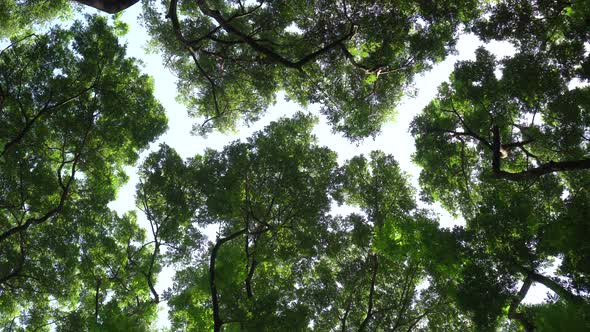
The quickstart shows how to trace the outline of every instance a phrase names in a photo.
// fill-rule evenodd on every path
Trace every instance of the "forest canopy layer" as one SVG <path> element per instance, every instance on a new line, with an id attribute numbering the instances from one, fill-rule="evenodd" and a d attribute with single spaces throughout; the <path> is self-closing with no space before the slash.
<path id="1" fill-rule="evenodd" d="M 81 14 L 85 6 L 71 1 L 0 1 L 0 331 L 153 331 L 161 314 L 157 306 L 168 306 L 169 331 L 589 331 L 590 327 L 590 147 L 590 9 L 587 1 L 519 0 L 473 1 L 257 0 L 142 0 L 139 22 L 152 41 L 149 46 L 176 77 L 176 96 L 195 120 L 192 133 L 231 132 L 260 120 L 281 93 L 302 107 L 319 104 L 319 114 L 300 113 L 274 121 L 247 138 L 185 158 L 164 142 L 141 159 L 140 155 L 167 130 L 167 113 L 154 95 L 154 79 L 143 73 L 141 60 L 129 57 L 120 39 L 129 27 L 117 16 Z M 416 141 L 413 161 L 422 168 L 416 189 L 394 156 L 377 150 L 342 161 L 311 132 L 323 116 L 336 134 L 356 143 L 378 135 L 386 122 L 395 118 L 400 100 L 415 93 L 414 80 L 453 53 L 460 34 L 471 33 L 484 42 L 501 41 L 511 44 L 516 51 L 503 59 L 480 47 L 473 60 L 457 62 L 448 80 L 440 85 L 437 96 L 415 117 L 408 129 Z M 139 183 L 128 213 L 119 215 L 108 207 L 128 179 L 127 166 L 136 166 Z M 434 203 L 466 221 L 464 226 L 441 228 Z M 522 303 L 534 284 L 542 284 L 552 292 L 541 304 Z M 157 286 L 165 268 L 174 271 L 173 283 L 162 293 Z M 344 215 L 333 212 L 336 205 L 354 206 L 356 212 Z"/>

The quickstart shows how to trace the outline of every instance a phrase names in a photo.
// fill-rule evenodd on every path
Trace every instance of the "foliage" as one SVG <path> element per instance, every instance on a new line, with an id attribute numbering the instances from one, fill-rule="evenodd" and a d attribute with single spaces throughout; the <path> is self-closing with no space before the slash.
<path id="1" fill-rule="evenodd" d="M 274 103 L 277 91 L 284 90 L 289 98 L 303 105 L 318 103 L 334 128 L 353 140 L 376 135 L 382 124 L 395 113 L 395 106 L 401 97 L 410 90 L 413 77 L 440 61 L 453 49 L 458 26 L 473 17 L 477 11 L 477 1 L 404 1 L 396 3 L 365 1 L 261 1 L 249 4 L 242 1 L 158 1 L 144 1 L 143 19 L 154 40 L 153 47 L 163 54 L 166 64 L 178 77 L 178 98 L 189 107 L 191 114 L 204 117 L 204 123 L 196 129 L 203 134 L 213 129 L 225 131 L 234 129 L 239 120 L 249 123 L 258 119 L 270 104 Z"/>
<path id="2" fill-rule="evenodd" d="M 7 38 L 32 32 L 34 29 L 35 25 L 44 24 L 56 18 L 64 18 L 70 16 L 72 11 L 70 1 L 66 0 L 39 1 L 35 0 L 2 0 L 0 3 L 0 39 Z"/>
<path id="3" fill-rule="evenodd" d="M 590 320 L 588 317 L 588 313 L 585 309 L 574 306 L 563 301 L 556 301 L 558 302 L 541 303 L 543 304 L 534 305 L 526 310 L 534 313 L 535 319 L 535 325 L 540 332 L 565 330 L 570 331 L 587 331 L 590 327 Z"/>
<path id="4" fill-rule="evenodd" d="M 423 169 L 420 176 L 423 199 L 442 203 L 445 208 L 465 217 L 468 225 L 452 233 L 460 247 L 456 252 L 462 264 L 454 270 L 454 282 L 447 290 L 456 300 L 460 308 L 468 312 L 479 330 L 494 330 L 506 317 L 516 322 L 516 328 L 528 331 L 556 328 L 557 316 L 576 315 L 580 326 L 587 324 L 587 318 L 581 313 L 588 309 L 586 262 L 590 260 L 586 245 L 581 243 L 587 223 L 582 221 L 588 210 L 582 201 L 587 194 L 587 170 L 590 166 L 587 119 L 589 88 L 572 83 L 589 80 L 585 68 L 588 57 L 583 44 L 588 42 L 587 9 L 578 2 L 519 1 L 508 0 L 488 6 L 489 14 L 473 21 L 470 28 L 485 41 L 502 40 L 511 42 L 517 48 L 514 55 L 499 60 L 483 48 L 477 50 L 475 60 L 457 63 L 448 83 L 441 84 L 437 97 L 414 119 L 411 129 L 416 139 L 416 153 L 413 158 Z M 560 311 L 552 317 L 542 304 L 536 311 L 520 304 L 533 283 L 543 283 L 560 298 L 559 304 L 545 306 Z M 543 269 L 552 264 L 555 257 L 563 258 L 554 278 L 545 276 Z M 565 306 L 576 309 L 560 310 Z"/>
<path id="5" fill-rule="evenodd" d="M 163 107 L 153 98 L 153 84 L 150 78 L 140 73 L 135 60 L 125 57 L 125 51 L 104 19 L 90 16 L 86 24 L 77 21 L 69 30 L 54 28 L 46 35 L 31 35 L 14 41 L 0 54 L 0 121 L 3 125 L 0 131 L 0 304 L 0 325 L 9 330 L 22 326 L 28 329 L 48 329 L 52 323 L 65 331 L 82 324 L 88 329 L 107 324 L 149 322 L 155 313 L 153 305 L 147 305 L 145 285 L 138 282 L 139 270 L 145 258 L 135 244 L 145 239 L 144 231 L 138 227 L 133 215 L 119 217 L 105 207 L 127 179 L 122 167 L 135 163 L 140 151 L 167 128 Z"/>
<path id="6" fill-rule="evenodd" d="M 393 156 L 377 151 L 338 163 L 336 152 L 320 145 L 312 133 L 317 117 L 301 113 L 274 122 L 247 139 L 185 159 L 164 143 L 139 165 L 135 211 L 119 216 L 107 207 L 127 178 L 123 168 L 138 161 L 138 153 L 167 128 L 163 109 L 153 97 L 153 80 L 142 74 L 117 41 L 129 28 L 117 15 L 111 28 L 104 18 L 90 16 L 66 29 L 54 27 L 44 34 L 32 32 L 51 19 L 68 13 L 70 5 L 63 1 L 3 1 L 0 5 L 0 36 L 13 38 L 0 53 L 0 327 L 7 331 L 152 331 L 160 303 L 167 302 L 172 330 L 212 331 L 498 331 L 585 331 L 590 327 L 590 248 L 586 236 L 590 230 L 590 133 L 590 56 L 590 11 L 584 1 L 510 0 L 486 1 L 298 1 L 144 0 L 142 20 L 153 39 L 152 50 L 162 54 L 168 67 L 178 76 L 178 97 L 194 116 L 205 118 L 196 131 L 229 130 L 258 119 L 281 91 L 302 106 L 318 103 L 334 129 L 353 141 L 377 134 L 383 122 L 391 118 L 401 97 L 412 93 L 412 79 L 452 53 L 458 30 L 464 27 L 486 42 L 503 40 L 514 46 L 515 53 L 500 59 L 481 47 L 473 60 L 458 62 L 449 80 L 440 86 L 438 95 L 413 121 L 410 129 L 416 140 L 415 162 L 421 167 L 420 200 Z M 464 227 L 440 228 L 435 215 L 425 203 L 436 202 L 466 222 Z M 535 283 L 552 290 L 545 302 L 533 306 L 522 303 Z M 157 287 L 159 274 L 165 268 L 176 270 L 173 287 L 161 293 Z M 354 214 L 338 215 L 337 205 L 355 208 Z M 145 216 L 148 232 L 137 221 Z"/>
<path id="7" fill-rule="evenodd" d="M 273 123 L 244 142 L 234 142 L 219 152 L 210 150 L 183 163 L 172 149 L 166 146 L 150 155 L 142 167 L 142 181 L 137 191 L 148 217 L 158 228 L 173 227 L 182 233 L 161 241 L 173 249 L 174 262 L 183 262 L 177 273 L 169 301 L 173 329 L 254 330 L 357 330 L 424 328 L 429 318 L 435 321 L 454 316 L 453 307 L 431 287 L 418 291 L 418 285 L 425 280 L 423 265 L 427 264 L 428 249 L 418 240 L 424 232 L 436 232 L 437 224 L 414 205 L 413 192 L 392 156 L 377 152 L 371 153 L 371 160 L 357 156 L 341 168 L 337 167 L 335 154 L 327 148 L 318 146 L 311 132 L 315 119 L 299 113 L 295 118 Z M 219 225 L 215 241 L 191 250 L 177 250 L 187 243 L 200 244 L 201 234 L 185 232 L 192 224 L 193 228 Z M 364 213 L 344 217 L 329 215 L 331 197 L 360 206 Z M 460 326 L 469 326 L 459 315 L 453 321 Z M 180 213 L 183 217 L 174 218 L 168 213 Z"/>

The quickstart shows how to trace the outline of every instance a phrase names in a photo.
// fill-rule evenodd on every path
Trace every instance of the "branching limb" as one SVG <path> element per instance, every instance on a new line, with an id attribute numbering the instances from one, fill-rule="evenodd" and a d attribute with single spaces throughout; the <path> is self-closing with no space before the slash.
<path id="1" fill-rule="evenodd" d="M 30 218 L 24 223 L 9 229 L 1 234 L 0 235 L 0 242 L 2 242 L 13 235 L 27 230 L 31 226 L 40 224 L 56 216 L 62 212 L 69 194 L 70 189 L 75 177 L 77 170 L 77 166 L 80 160 L 81 155 L 79 152 L 72 161 L 71 159 L 72 164 L 70 174 L 65 184 L 62 183 L 61 174 L 58 174 L 59 181 L 62 188 L 62 191 L 59 202 L 55 207 L 44 214 L 43 216 L 35 218 Z M 58 172 L 61 173 L 61 166 Z"/>
<path id="2" fill-rule="evenodd" d="M 519 305 L 526 295 L 533 281 L 529 275 L 525 280 L 520 290 L 517 295 L 512 299 L 509 309 L 508 316 L 510 319 L 514 319 L 520 322 L 520 323 L 527 332 L 531 332 L 535 330 L 533 324 L 529 321 L 525 315 L 517 311 Z"/>
<path id="3" fill-rule="evenodd" d="M 374 306 L 373 299 L 375 290 L 376 278 L 378 270 L 378 259 L 376 254 L 372 254 L 371 257 L 373 264 L 373 271 L 371 279 L 371 283 L 368 301 L 367 313 L 359 328 L 359 332 L 365 331 L 367 325 L 373 314 L 373 304 Z"/>
<path id="4" fill-rule="evenodd" d="M 197 4 L 202 13 L 212 18 L 227 32 L 234 35 L 258 52 L 265 55 L 269 59 L 286 67 L 299 70 L 306 64 L 314 60 L 320 56 L 336 48 L 343 42 L 351 38 L 356 31 L 356 27 L 352 25 L 347 34 L 329 43 L 323 47 L 302 57 L 296 61 L 292 61 L 284 57 L 268 47 L 259 43 L 256 39 L 232 25 L 229 19 L 224 18 L 220 11 L 210 8 L 207 4 L 205 0 L 196 0 Z M 171 1 L 169 17 L 174 20 L 173 15 L 171 15 L 172 9 L 176 10 L 175 0 Z M 178 25 L 178 21 L 176 18 L 176 25 Z"/>
<path id="5" fill-rule="evenodd" d="M 514 173 L 508 172 L 501 170 L 501 153 L 500 151 L 501 147 L 499 129 L 497 125 L 492 126 L 493 143 L 492 148 L 493 153 L 492 158 L 492 169 L 495 177 L 514 181 L 522 181 L 534 179 L 547 174 L 555 172 L 572 171 L 590 169 L 590 160 L 589 158 L 571 161 L 567 161 L 555 162 L 551 161 L 525 171 Z"/>
<path id="6" fill-rule="evenodd" d="M 5 144 L 1 153 L 2 156 L 13 146 L 19 143 L 24 137 L 32 128 L 36 121 L 41 117 L 49 113 L 53 110 L 62 106 L 75 100 L 87 92 L 94 88 L 94 85 L 91 85 L 76 94 L 65 99 L 52 105 L 49 105 L 49 99 L 46 103 L 42 109 L 32 118 L 25 123 L 25 125 L 12 140 L 9 141 Z"/>
<path id="7" fill-rule="evenodd" d="M 214 328 L 214 332 L 220 332 L 221 328 L 224 323 L 220 316 L 216 281 L 215 270 L 216 259 L 220 248 L 223 244 L 232 240 L 248 232 L 247 228 L 243 228 L 225 237 L 218 239 L 212 250 L 210 258 L 209 275 L 211 298 L 213 310 Z"/>

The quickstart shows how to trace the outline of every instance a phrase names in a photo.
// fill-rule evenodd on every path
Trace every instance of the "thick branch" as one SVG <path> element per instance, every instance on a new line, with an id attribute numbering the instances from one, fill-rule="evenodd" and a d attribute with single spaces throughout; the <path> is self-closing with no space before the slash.
<path id="1" fill-rule="evenodd" d="M 153 269 L 156 257 L 157 257 L 159 250 L 160 243 L 156 241 L 154 250 L 151 255 L 149 268 L 147 273 L 143 273 L 146 278 L 151 292 L 154 298 L 154 303 L 158 304 L 160 300 L 158 294 L 154 286 L 153 279 Z"/>
<path id="2" fill-rule="evenodd" d="M 568 302 L 573 304 L 580 305 L 588 304 L 585 299 L 572 293 L 568 290 L 552 279 L 543 275 L 537 273 L 522 266 L 517 265 L 513 265 L 518 271 L 534 281 L 542 284 L 554 292 L 562 299 Z"/>
<path id="3" fill-rule="evenodd" d="M 247 293 L 248 298 L 252 298 L 253 297 L 252 284 L 252 280 L 255 270 L 255 269 L 258 265 L 258 261 L 257 261 L 253 258 L 248 271 L 247 277 L 245 281 L 245 285 Z"/>
<path id="4" fill-rule="evenodd" d="M 550 162 L 542 164 L 537 167 L 529 169 L 525 171 L 514 173 L 508 172 L 501 170 L 501 156 L 500 149 L 502 146 L 500 140 L 499 127 L 495 125 L 492 128 L 493 140 L 492 151 L 493 149 L 492 162 L 492 169 L 495 177 L 514 181 L 521 181 L 533 179 L 548 174 L 555 172 L 572 171 L 590 169 L 590 158 L 570 161 Z"/>
<path id="5" fill-rule="evenodd" d="M 281 64 L 288 68 L 299 69 L 306 64 L 314 60 L 318 57 L 326 53 L 339 46 L 342 42 L 351 38 L 354 34 L 356 29 L 352 26 L 347 34 L 337 39 L 317 50 L 304 56 L 300 59 L 296 61 L 292 61 L 286 58 L 269 48 L 261 44 L 251 37 L 232 25 L 229 21 L 223 17 L 220 11 L 212 9 L 208 6 L 205 0 L 197 0 L 197 3 L 201 11 L 206 15 L 214 19 L 223 29 L 239 38 L 259 53 L 263 54 L 274 62 Z"/>
<path id="6" fill-rule="evenodd" d="M 519 305 L 526 295 L 533 281 L 529 275 L 525 280 L 520 290 L 517 295 L 511 302 L 508 314 L 509 319 L 514 319 L 520 322 L 520 323 L 527 332 L 531 332 L 534 331 L 534 326 L 522 313 L 517 311 Z"/>
<path id="7" fill-rule="evenodd" d="M 561 298 L 568 302 L 579 305 L 587 303 L 583 298 L 573 294 L 565 288 L 555 281 L 543 275 L 532 272 L 530 272 L 529 277 L 534 281 L 542 284 L 557 294 Z"/>
<path id="8" fill-rule="evenodd" d="M 42 116 L 51 112 L 52 110 L 64 105 L 78 98 L 85 93 L 92 89 L 94 85 L 84 89 L 75 95 L 67 98 L 66 99 L 55 104 L 50 106 L 47 103 L 31 120 L 27 121 L 23 129 L 11 140 L 5 144 L 2 151 L 0 155 L 4 155 L 11 147 L 19 143 L 24 137 L 31 129 L 37 120 Z"/>
<path id="9" fill-rule="evenodd" d="M 210 258 L 209 274 L 210 280 L 210 287 L 212 304 L 213 310 L 214 328 L 214 332 L 219 332 L 224 322 L 220 318 L 218 298 L 216 283 L 215 278 L 215 265 L 217 256 L 219 249 L 223 244 L 232 240 L 242 235 L 247 233 L 248 230 L 245 228 L 240 230 L 233 233 L 226 237 L 218 239 L 212 250 Z"/>
<path id="10" fill-rule="evenodd" d="M 378 268 L 378 261 L 377 256 L 378 255 L 374 254 L 370 257 L 372 257 L 373 265 L 373 271 L 371 281 L 370 293 L 369 293 L 367 313 L 365 318 L 362 322 L 359 328 L 359 331 L 365 331 L 367 325 L 373 314 L 373 300 L 375 288 L 376 279 Z"/>
<path id="11" fill-rule="evenodd" d="M 548 174 L 556 172 L 573 171 L 590 169 L 590 159 L 580 159 L 582 160 L 554 162 L 552 161 L 534 168 L 522 172 L 514 173 L 503 171 L 498 168 L 494 168 L 494 174 L 496 177 L 514 181 L 521 181 L 533 179 Z"/>
<path id="12" fill-rule="evenodd" d="M 255 252 L 250 255 L 249 244 L 249 235 L 247 232 L 245 239 L 245 250 L 247 263 L 246 265 L 247 275 L 245 281 L 245 285 L 246 291 L 248 298 L 253 298 L 252 283 L 252 279 L 256 268 L 258 263 L 254 256 Z M 257 239 L 259 234 L 255 234 L 253 238 L 253 246 L 254 252 L 256 249 Z M 246 223 L 245 228 L 249 230 L 249 219 L 246 215 Z"/>
<path id="13" fill-rule="evenodd" d="M 147 273 L 142 271 L 142 273 L 146 278 L 151 292 L 154 298 L 154 303 L 159 303 L 159 296 L 154 286 L 153 279 L 153 270 L 156 259 L 158 255 L 161 243 L 158 239 L 160 226 L 156 222 L 155 218 L 152 213 L 148 201 L 147 196 L 145 192 L 145 188 L 144 184 L 140 179 L 141 188 L 142 193 L 140 193 L 141 199 L 146 216 L 150 224 L 150 228 L 153 236 L 154 249 L 151 255 L 150 260 L 149 268 Z M 168 218 L 167 216 L 163 222 L 165 222 Z"/>

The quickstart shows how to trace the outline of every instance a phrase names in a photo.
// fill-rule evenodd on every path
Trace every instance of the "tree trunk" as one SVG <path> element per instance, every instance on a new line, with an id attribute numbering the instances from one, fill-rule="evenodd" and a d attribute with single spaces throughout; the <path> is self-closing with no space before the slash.
<path id="1" fill-rule="evenodd" d="M 140 0 L 75 0 L 75 1 L 108 13 L 112 14 L 117 13 L 133 5 Z"/>

